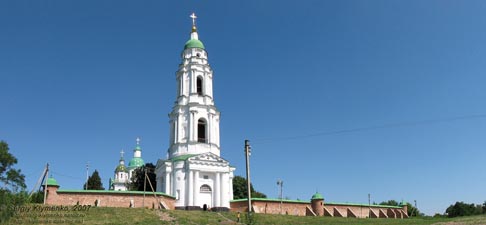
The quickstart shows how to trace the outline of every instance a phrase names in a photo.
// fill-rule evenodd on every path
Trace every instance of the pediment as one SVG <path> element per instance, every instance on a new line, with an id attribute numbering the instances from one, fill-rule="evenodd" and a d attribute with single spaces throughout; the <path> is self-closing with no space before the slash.
<path id="1" fill-rule="evenodd" d="M 189 158 L 189 161 L 194 162 L 198 162 L 215 163 L 229 163 L 226 160 L 212 153 L 203 153 Z"/>

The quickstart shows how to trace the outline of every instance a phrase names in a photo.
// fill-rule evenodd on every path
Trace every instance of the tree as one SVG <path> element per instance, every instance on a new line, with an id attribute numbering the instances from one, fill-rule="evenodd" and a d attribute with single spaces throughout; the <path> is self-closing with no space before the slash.
<path id="1" fill-rule="evenodd" d="M 448 213 L 448 217 L 471 216 L 469 215 L 478 215 L 483 213 L 483 206 L 481 205 L 468 204 L 463 202 L 457 202 L 453 205 L 450 205 L 446 210 L 447 215 Z"/>
<path id="2" fill-rule="evenodd" d="M 396 201 L 394 200 L 387 200 L 389 201 L 382 202 L 378 205 L 382 205 L 395 206 L 397 206 L 400 204 Z"/>
<path id="3" fill-rule="evenodd" d="M 89 176 L 87 183 L 87 189 L 90 190 L 104 190 L 103 183 L 102 185 L 101 179 L 97 170 L 96 170 L 91 174 L 93 175 Z M 83 186 L 84 189 L 86 189 L 86 182 Z"/>
<path id="4" fill-rule="evenodd" d="M 236 199 L 242 199 L 247 198 L 247 180 L 244 178 L 240 176 L 235 176 L 233 179 L 233 198 Z M 252 184 L 250 182 L 251 197 L 254 198 L 266 198 L 267 196 L 263 193 L 255 191 Z"/>
<path id="5" fill-rule="evenodd" d="M 29 201 L 31 203 L 43 203 L 44 201 L 44 192 L 40 190 L 36 192 L 31 194 Z"/>
<path id="6" fill-rule="evenodd" d="M 20 169 L 14 169 L 11 167 L 17 163 L 17 159 L 9 152 L 9 148 L 7 143 L 3 141 L 0 141 L 0 180 L 4 185 L 4 189 L 9 190 L 16 192 L 20 189 L 26 189 L 25 180 L 25 176 L 22 174 Z M 10 185 L 10 189 L 8 188 Z"/>
<path id="7" fill-rule="evenodd" d="M 407 202 L 407 209 L 408 207 L 407 213 L 409 216 L 413 216 L 418 217 L 416 216 L 422 217 L 420 216 L 425 216 L 425 214 L 421 213 L 418 208 L 417 208 L 410 203 Z"/>
<path id="8" fill-rule="evenodd" d="M 129 190 L 136 191 L 144 191 L 145 170 L 147 170 L 147 175 L 155 191 L 156 185 L 156 180 L 155 167 L 156 166 L 151 163 L 147 163 L 147 164 L 141 167 L 135 169 L 132 174 L 131 181 L 129 186 Z M 152 190 L 148 181 L 148 179 L 145 184 L 145 191 L 152 191 Z"/>

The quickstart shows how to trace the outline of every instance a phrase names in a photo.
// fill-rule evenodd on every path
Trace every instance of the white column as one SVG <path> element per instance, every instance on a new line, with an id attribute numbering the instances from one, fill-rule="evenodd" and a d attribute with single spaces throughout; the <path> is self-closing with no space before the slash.
<path id="1" fill-rule="evenodd" d="M 183 94 L 183 84 L 184 80 L 183 76 L 184 77 L 182 73 L 179 77 L 179 91 L 178 96 L 182 96 Z"/>
<path id="2" fill-rule="evenodd" d="M 229 184 L 228 173 L 222 173 L 221 189 L 221 207 L 228 207 L 229 209 L 229 194 L 228 190 Z"/>
<path id="3" fill-rule="evenodd" d="M 199 188 L 199 171 L 196 170 L 194 174 L 194 182 L 193 195 L 194 201 L 193 199 L 194 206 L 200 206 L 198 202 Z"/>
<path id="4" fill-rule="evenodd" d="M 174 169 L 171 174 L 172 188 L 172 195 L 177 198 L 178 197 L 177 194 L 177 190 L 179 187 L 179 185 L 177 181 L 177 176 L 176 178 L 177 174 L 176 171 L 178 170 Z M 178 201 L 178 199 L 175 200 Z"/>
<path id="5" fill-rule="evenodd" d="M 212 127 L 213 121 L 213 115 L 210 113 L 208 113 L 208 118 L 207 122 L 208 120 L 207 135 L 207 139 L 209 144 L 213 143 L 212 136 L 212 132 L 213 128 L 212 130 L 213 125 Z"/>
<path id="6" fill-rule="evenodd" d="M 189 170 L 189 178 L 187 179 L 188 183 L 188 187 L 187 189 L 188 195 L 187 205 L 189 206 L 193 206 L 193 189 L 194 191 L 193 184 L 193 171 L 191 170 Z"/>
<path id="7" fill-rule="evenodd" d="M 192 135 L 193 137 L 194 130 L 193 125 L 194 115 L 192 111 L 190 111 L 189 114 L 188 128 L 188 132 L 187 136 L 188 138 L 188 142 L 191 142 L 193 140 Z"/>
<path id="8" fill-rule="evenodd" d="M 170 178 L 170 172 L 166 172 L 165 175 L 166 175 L 165 178 L 165 193 L 171 195 L 170 186 L 171 181 Z"/>
<path id="9" fill-rule="evenodd" d="M 179 113 L 174 119 L 174 142 L 173 142 L 174 144 L 179 142 Z"/>
<path id="10" fill-rule="evenodd" d="M 216 173 L 215 176 L 215 182 L 213 196 L 214 194 L 214 207 L 219 207 L 220 205 L 220 199 L 221 191 L 220 187 L 221 187 L 220 177 L 220 173 Z"/>
<path id="11" fill-rule="evenodd" d="M 191 136 L 189 141 L 197 141 L 197 135 L 196 137 L 197 131 L 197 120 L 195 116 L 197 112 L 198 111 L 192 110 L 190 111 L 191 115 L 191 119 L 190 124 L 192 128 L 190 129 L 191 131 Z"/>
<path id="12" fill-rule="evenodd" d="M 196 92 L 196 86 L 197 82 L 195 74 L 195 71 L 193 70 L 191 70 L 190 78 L 191 82 L 191 86 L 190 93 L 192 93 Z"/>

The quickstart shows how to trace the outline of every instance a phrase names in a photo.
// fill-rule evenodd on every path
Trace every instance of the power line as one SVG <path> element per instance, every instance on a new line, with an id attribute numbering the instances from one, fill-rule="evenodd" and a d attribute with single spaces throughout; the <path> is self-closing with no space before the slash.
<path id="1" fill-rule="evenodd" d="M 383 125 L 355 128 L 339 130 L 331 131 L 320 132 L 303 135 L 290 136 L 269 138 L 256 139 L 254 143 L 260 144 L 262 143 L 266 143 L 278 141 L 287 141 L 299 139 L 309 138 L 319 136 L 326 136 L 339 134 L 360 132 L 373 130 L 393 128 L 401 127 L 416 126 L 431 124 L 438 123 L 455 121 L 459 120 L 482 119 L 486 118 L 486 114 L 478 114 L 474 115 L 470 115 L 453 117 L 439 119 L 435 119 L 416 121 L 406 122 L 392 123 Z"/>
<path id="2" fill-rule="evenodd" d="M 51 173 L 57 176 L 60 176 L 69 178 L 77 180 L 84 180 L 84 178 L 76 177 L 75 177 L 68 175 L 63 174 L 52 171 L 51 172 Z"/>

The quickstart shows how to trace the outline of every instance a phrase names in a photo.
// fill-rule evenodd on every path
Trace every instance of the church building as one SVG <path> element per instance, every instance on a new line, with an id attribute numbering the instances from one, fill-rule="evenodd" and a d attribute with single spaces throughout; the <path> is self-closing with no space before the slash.
<path id="1" fill-rule="evenodd" d="M 199 208 L 230 208 L 230 202 L 233 198 L 232 181 L 235 168 L 230 166 L 228 161 L 220 157 L 220 113 L 215 105 L 213 97 L 213 72 L 208 63 L 208 55 L 203 44 L 199 39 L 195 21 L 196 17 L 193 12 L 192 17 L 192 29 L 189 40 L 185 44 L 181 56 L 181 62 L 176 73 L 177 95 L 172 111 L 169 115 L 170 133 L 169 141 L 170 145 L 167 155 L 167 159 L 159 159 L 156 166 L 156 174 L 157 184 L 156 191 L 175 196 L 176 200 L 175 204 L 176 208 L 184 209 Z"/>
<path id="2" fill-rule="evenodd" d="M 124 152 L 122 149 L 120 153 L 121 155 L 119 162 L 119 164 L 116 168 L 114 178 L 110 179 L 109 189 L 111 190 L 124 191 L 128 190 L 128 186 L 131 181 L 131 178 L 133 174 L 134 170 L 145 165 L 145 163 L 141 156 L 140 138 L 136 138 L 136 145 L 133 151 L 133 158 L 129 162 L 128 168 L 126 165 L 123 156 Z"/>

